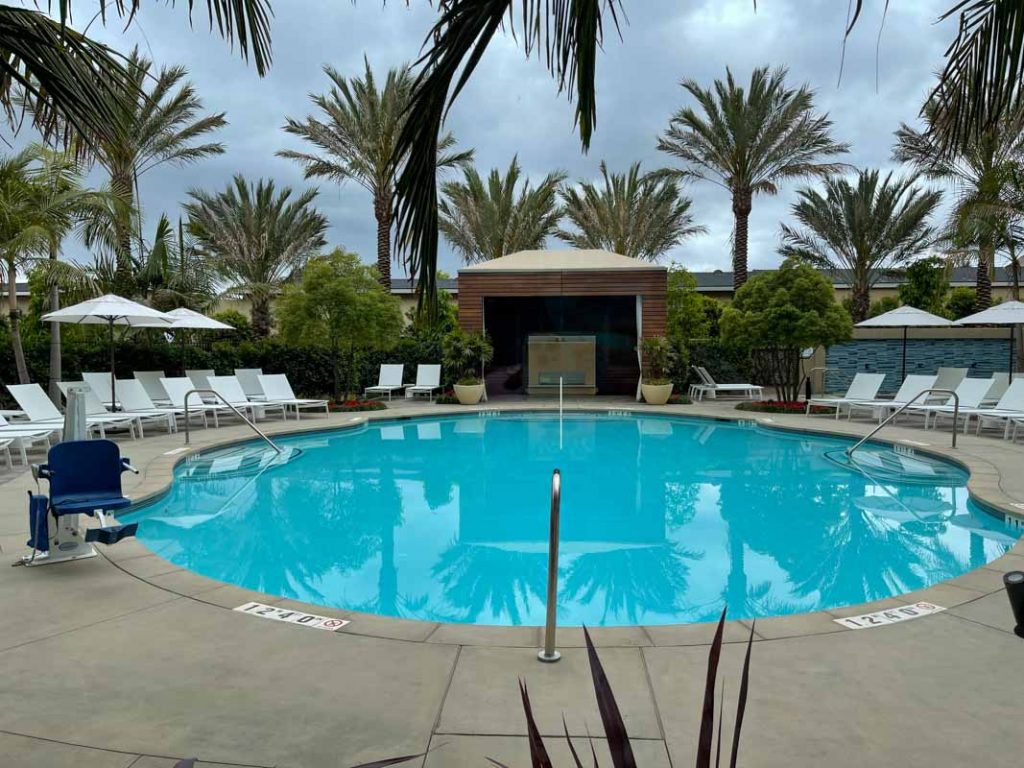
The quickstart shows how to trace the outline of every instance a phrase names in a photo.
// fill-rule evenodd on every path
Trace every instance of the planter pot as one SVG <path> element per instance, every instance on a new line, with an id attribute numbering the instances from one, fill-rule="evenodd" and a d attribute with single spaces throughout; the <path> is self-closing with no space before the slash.
<path id="1" fill-rule="evenodd" d="M 663 405 L 667 403 L 673 391 L 673 383 L 656 385 L 643 383 L 641 389 L 644 400 L 649 404 L 654 405 Z"/>
<path id="2" fill-rule="evenodd" d="M 479 403 L 485 392 L 485 385 L 483 383 L 474 385 L 464 385 L 454 384 L 454 392 L 460 404 L 467 405 L 475 405 Z"/>

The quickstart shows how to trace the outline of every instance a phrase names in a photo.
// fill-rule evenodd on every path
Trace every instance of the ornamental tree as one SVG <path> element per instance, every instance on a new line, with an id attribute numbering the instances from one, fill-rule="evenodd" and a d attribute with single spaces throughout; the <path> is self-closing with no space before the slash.
<path id="1" fill-rule="evenodd" d="M 800 351 L 808 347 L 827 346 L 849 339 L 852 334 L 852 323 L 849 313 L 835 301 L 832 284 L 813 268 L 794 259 L 787 259 L 776 272 L 761 274 L 749 280 L 736 294 L 732 305 L 725 309 L 721 322 L 722 340 L 749 348 L 763 375 L 770 379 L 764 383 L 776 386 L 781 400 L 792 401 L 797 399 L 801 376 Z"/>
<path id="2" fill-rule="evenodd" d="M 399 304 L 379 283 L 376 270 L 361 263 L 356 255 L 336 248 L 331 254 L 310 259 L 304 268 L 300 282 L 286 287 L 276 307 L 282 339 L 290 343 L 323 346 L 330 348 L 334 364 L 333 377 L 334 387 L 333 398 L 339 399 L 342 388 L 342 352 L 347 353 L 348 361 L 345 385 L 349 391 L 358 391 L 358 358 L 366 350 L 392 347 L 402 330 L 403 322 Z"/>

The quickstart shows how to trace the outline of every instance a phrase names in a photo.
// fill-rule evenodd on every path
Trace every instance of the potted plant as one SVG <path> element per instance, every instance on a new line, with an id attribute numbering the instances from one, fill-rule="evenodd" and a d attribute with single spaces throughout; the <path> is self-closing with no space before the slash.
<path id="1" fill-rule="evenodd" d="M 464 405 L 474 405 L 479 403 L 485 392 L 485 385 L 481 375 L 481 367 L 490 362 L 493 357 L 493 348 L 485 333 L 466 333 L 457 329 L 446 337 L 443 343 L 443 352 L 445 364 L 457 379 L 453 389 L 457 400 Z"/>
<path id="2" fill-rule="evenodd" d="M 665 405 L 672 394 L 673 382 L 668 378 L 675 353 L 669 341 L 663 337 L 653 337 L 642 340 L 642 358 L 644 365 L 641 388 L 643 397 L 646 402 L 653 405 Z"/>

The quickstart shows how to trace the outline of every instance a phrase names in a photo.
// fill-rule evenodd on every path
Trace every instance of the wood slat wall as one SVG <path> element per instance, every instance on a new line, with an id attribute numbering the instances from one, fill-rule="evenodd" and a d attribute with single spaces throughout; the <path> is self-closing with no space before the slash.
<path id="1" fill-rule="evenodd" d="M 578 271 L 476 274 L 472 273 L 460 274 L 458 281 L 459 324 L 465 331 L 476 332 L 484 329 L 483 306 L 485 297 L 642 295 L 643 299 L 643 337 L 664 336 L 667 328 L 666 294 L 667 290 L 667 270 L 652 269 L 631 271 Z"/>

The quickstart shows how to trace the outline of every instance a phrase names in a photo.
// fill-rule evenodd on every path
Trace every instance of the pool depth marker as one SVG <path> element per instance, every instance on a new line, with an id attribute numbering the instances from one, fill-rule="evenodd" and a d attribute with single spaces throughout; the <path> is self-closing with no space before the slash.
<path id="1" fill-rule="evenodd" d="M 931 615 L 946 610 L 945 608 L 928 602 L 918 602 L 911 605 L 850 617 L 835 619 L 833 621 L 849 629 L 865 629 L 897 623 L 924 616 Z"/>

